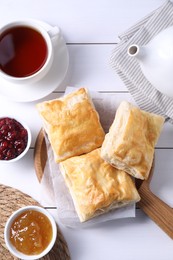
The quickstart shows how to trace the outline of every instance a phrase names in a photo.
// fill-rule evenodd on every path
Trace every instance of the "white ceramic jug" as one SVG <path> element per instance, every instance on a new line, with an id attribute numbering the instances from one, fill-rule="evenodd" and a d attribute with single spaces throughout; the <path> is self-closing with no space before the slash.
<path id="1" fill-rule="evenodd" d="M 134 44 L 128 47 L 128 55 L 137 58 L 139 62 L 144 75 L 153 86 L 161 92 L 169 97 L 173 98 L 173 26 L 172 26 L 162 31 L 156 36 L 145 46 L 141 46 Z"/>

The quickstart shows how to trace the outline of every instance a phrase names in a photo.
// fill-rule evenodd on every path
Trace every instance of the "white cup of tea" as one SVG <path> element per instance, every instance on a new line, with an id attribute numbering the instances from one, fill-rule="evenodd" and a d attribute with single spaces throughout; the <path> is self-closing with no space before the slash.
<path id="1" fill-rule="evenodd" d="M 0 77 L 4 78 L 5 80 L 15 84 L 32 84 L 43 78 L 48 72 L 51 67 L 54 57 L 54 49 L 58 43 L 60 36 L 60 31 L 58 27 L 52 27 L 48 31 L 39 21 L 31 20 L 21 20 L 19 21 L 14 21 L 10 23 L 3 26 L 0 30 Z"/>

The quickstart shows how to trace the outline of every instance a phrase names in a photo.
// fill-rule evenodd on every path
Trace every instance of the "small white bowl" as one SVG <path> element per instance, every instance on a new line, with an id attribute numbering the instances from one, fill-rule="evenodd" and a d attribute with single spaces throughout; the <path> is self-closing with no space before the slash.
<path id="1" fill-rule="evenodd" d="M 23 207 L 13 213 L 9 218 L 6 223 L 4 231 L 4 237 L 6 245 L 8 249 L 12 254 L 20 259 L 30 260 L 33 259 L 38 259 L 46 255 L 52 248 L 56 240 L 57 234 L 57 227 L 54 219 L 49 212 L 45 209 L 41 207 L 37 206 L 25 206 L 27 207 Z M 46 249 L 39 254 L 33 255 L 27 255 L 20 252 L 14 247 L 10 241 L 9 237 L 10 235 L 10 229 L 13 222 L 20 214 L 26 211 L 27 210 L 34 210 L 39 212 L 45 215 L 49 220 L 52 226 L 53 233 L 52 238 L 49 244 Z"/>
<path id="2" fill-rule="evenodd" d="M 22 125 L 27 131 L 28 136 L 27 145 L 23 152 L 19 155 L 13 159 L 7 160 L 0 160 L 0 162 L 4 163 L 8 163 L 15 162 L 21 159 L 28 151 L 30 147 L 31 143 L 31 138 L 32 140 L 30 128 L 28 126 L 24 121 L 19 118 L 15 116 L 10 115 L 6 115 L 4 116 L 0 116 L 0 119 L 5 118 L 9 118 L 14 119 Z"/>

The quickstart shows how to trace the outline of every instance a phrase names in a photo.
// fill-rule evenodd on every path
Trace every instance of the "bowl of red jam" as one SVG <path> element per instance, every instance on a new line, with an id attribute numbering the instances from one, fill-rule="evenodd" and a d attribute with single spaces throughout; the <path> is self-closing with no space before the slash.
<path id="1" fill-rule="evenodd" d="M 33 259 L 38 259 L 46 255 L 51 250 L 55 243 L 57 235 L 57 228 L 56 223 L 54 219 L 50 213 L 45 209 L 41 207 L 37 206 L 27 206 L 21 208 L 13 213 L 7 221 L 5 226 L 4 233 L 4 237 L 6 245 L 11 254 L 15 256 L 20 259 L 24 259 L 28 260 Z"/>
<path id="2" fill-rule="evenodd" d="M 24 156 L 27 152 L 29 149 L 31 142 L 31 132 L 29 128 L 26 124 L 26 123 L 18 119 L 11 117 L 0 117 L 0 161 L 5 162 L 14 162 L 18 160 Z"/>

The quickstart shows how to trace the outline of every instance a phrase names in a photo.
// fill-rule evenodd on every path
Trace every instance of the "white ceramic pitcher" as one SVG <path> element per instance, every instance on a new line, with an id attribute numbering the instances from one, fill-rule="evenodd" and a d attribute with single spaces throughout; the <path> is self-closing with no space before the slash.
<path id="1" fill-rule="evenodd" d="M 161 92 L 169 97 L 173 98 L 173 26 L 172 26 L 162 31 L 150 41 L 147 45 L 141 46 L 134 44 L 129 47 L 127 53 L 132 57 L 137 58 L 139 62 L 144 75 L 153 86 Z"/>

